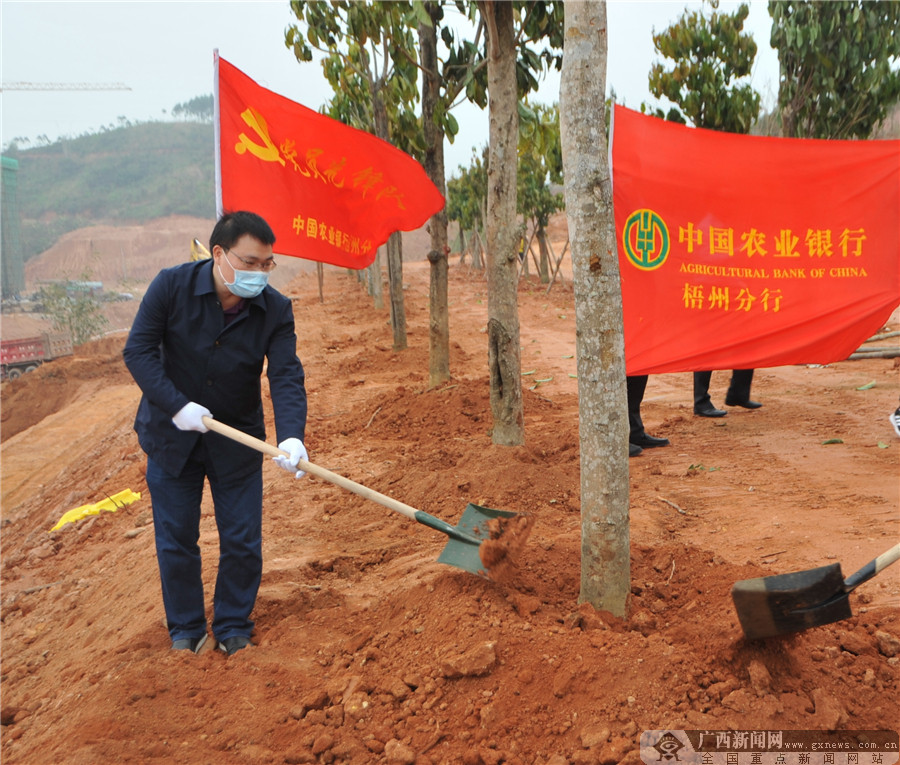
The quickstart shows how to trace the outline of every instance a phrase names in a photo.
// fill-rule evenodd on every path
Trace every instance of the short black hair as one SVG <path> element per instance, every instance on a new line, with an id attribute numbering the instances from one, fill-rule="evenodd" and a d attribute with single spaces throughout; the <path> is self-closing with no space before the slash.
<path id="1" fill-rule="evenodd" d="M 255 213 L 247 211 L 235 211 L 223 215 L 216 224 L 210 236 L 209 245 L 210 253 L 217 244 L 225 250 L 231 249 L 242 236 L 249 235 L 266 245 L 274 245 L 276 238 L 270 226 L 262 217 Z"/>

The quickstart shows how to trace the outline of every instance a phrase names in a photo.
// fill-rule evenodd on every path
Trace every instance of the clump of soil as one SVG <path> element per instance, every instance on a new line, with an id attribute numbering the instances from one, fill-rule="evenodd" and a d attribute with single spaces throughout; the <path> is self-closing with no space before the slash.
<path id="1" fill-rule="evenodd" d="M 527 514 L 519 514 L 514 516 L 493 518 L 488 523 L 489 537 L 481 545 L 479 552 L 480 558 L 484 566 L 490 571 L 493 578 L 498 579 L 508 574 L 508 570 L 514 563 L 523 550 L 534 525 L 534 518 Z"/>

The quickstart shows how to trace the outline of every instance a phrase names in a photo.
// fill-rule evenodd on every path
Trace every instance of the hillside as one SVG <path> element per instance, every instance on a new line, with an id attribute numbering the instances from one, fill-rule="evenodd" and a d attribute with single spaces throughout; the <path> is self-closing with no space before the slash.
<path id="1" fill-rule="evenodd" d="M 26 260 L 49 248 L 65 233 L 88 225 L 105 224 L 135 224 L 173 215 L 213 218 L 215 211 L 214 171 L 214 140 L 212 124 L 181 122 L 158 122 L 131 125 L 60 141 L 50 145 L 4 153 L 19 162 L 17 179 L 23 250 Z"/>

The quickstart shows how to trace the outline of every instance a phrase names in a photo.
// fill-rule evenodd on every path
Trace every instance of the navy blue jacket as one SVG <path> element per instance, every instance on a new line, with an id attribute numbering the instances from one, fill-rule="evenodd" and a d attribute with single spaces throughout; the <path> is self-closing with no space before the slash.
<path id="1" fill-rule="evenodd" d="M 296 338 L 291 301 L 269 285 L 257 297 L 247 300 L 242 311 L 227 327 L 212 275 L 213 260 L 185 263 L 162 271 L 151 283 L 141 303 L 123 352 L 124 362 L 143 393 L 134 425 L 142 449 L 169 473 L 178 476 L 201 438 L 216 463 L 216 471 L 243 472 L 249 463 L 262 464 L 258 452 L 218 434 L 177 430 L 171 418 L 186 404 L 193 401 L 208 408 L 215 419 L 264 440 L 265 430 L 261 393 L 261 376 L 265 362 L 274 412 L 278 443 L 292 436 L 304 440 L 307 411 L 304 370 L 296 352 Z"/>

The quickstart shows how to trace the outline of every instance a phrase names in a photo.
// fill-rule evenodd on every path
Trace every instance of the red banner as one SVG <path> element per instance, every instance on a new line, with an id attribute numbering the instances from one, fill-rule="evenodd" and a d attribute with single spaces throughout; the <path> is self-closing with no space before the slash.
<path id="1" fill-rule="evenodd" d="M 615 105 L 611 152 L 615 218 L 623 300 L 626 365 L 628 374 L 767 367 L 802 363 L 828 363 L 844 359 L 883 325 L 900 302 L 900 141 L 833 141 L 756 137 L 692 128 L 651 117 Z"/>
<path id="2" fill-rule="evenodd" d="M 251 210 L 265 218 L 276 234 L 276 253 L 357 269 L 365 268 L 373 262 L 378 247 L 395 231 L 417 229 L 444 206 L 444 199 L 418 162 L 383 140 L 318 113 L 258 85 L 215 52 L 217 211 Z"/>

